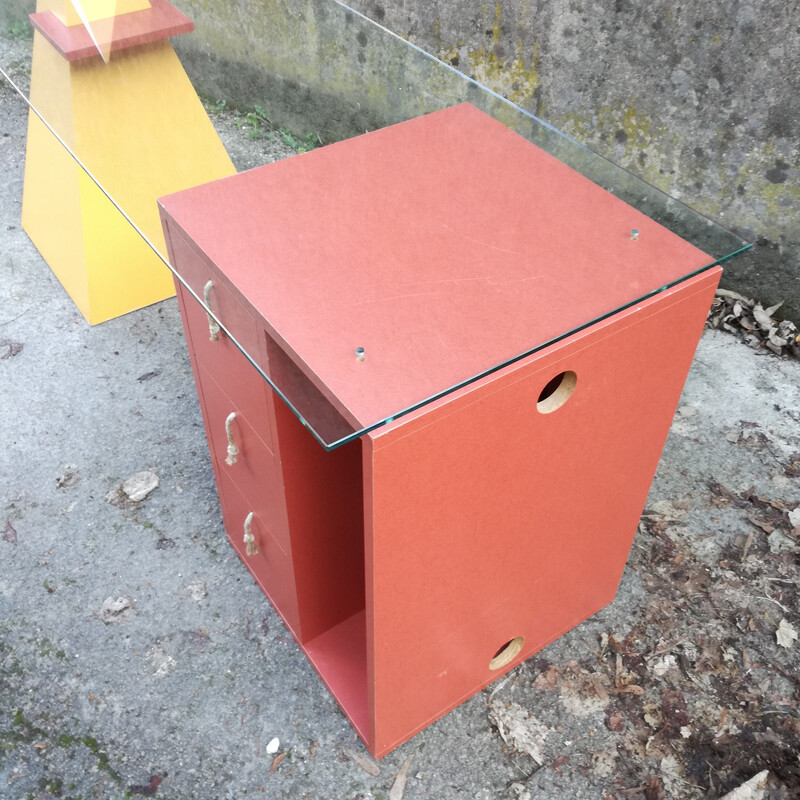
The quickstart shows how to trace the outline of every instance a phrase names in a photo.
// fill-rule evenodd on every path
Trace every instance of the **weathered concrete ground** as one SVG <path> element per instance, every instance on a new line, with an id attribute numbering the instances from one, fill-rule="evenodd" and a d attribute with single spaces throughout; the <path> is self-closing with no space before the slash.
<path id="1" fill-rule="evenodd" d="M 799 644 L 797 510 L 800 499 L 800 362 L 754 351 L 729 334 L 708 331 L 700 345 L 616 601 L 611 605 L 382 760 L 374 776 L 351 756 L 365 754 L 352 730 L 226 542 L 176 303 L 171 300 L 89 329 L 20 227 L 26 114 L 23 104 L 0 84 L 0 608 L 0 798 L 119 798 L 138 795 L 171 798 L 387 798 L 403 761 L 413 755 L 405 798 L 541 798 L 545 800 L 719 797 L 766 768 L 772 798 L 800 797 Z M 122 482 L 139 471 L 154 471 L 160 484 L 140 503 L 108 502 Z M 251 142 L 227 122 L 224 135 L 241 165 Z M 593 509 L 585 508 L 586 536 L 592 536 Z M 274 736 L 280 740 L 276 753 L 266 751 Z"/>

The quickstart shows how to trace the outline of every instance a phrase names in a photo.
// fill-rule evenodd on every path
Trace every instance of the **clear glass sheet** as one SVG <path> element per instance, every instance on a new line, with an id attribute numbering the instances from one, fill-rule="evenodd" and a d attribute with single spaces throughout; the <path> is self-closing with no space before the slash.
<path id="1" fill-rule="evenodd" d="M 234 118 L 211 114 L 213 122 L 240 124 L 239 134 L 280 137 L 299 150 L 316 145 L 317 136 L 324 145 L 467 102 L 486 113 L 588 179 L 709 255 L 707 260 L 662 284 L 623 296 L 543 338 L 534 336 L 522 347 L 458 374 L 432 389 L 430 383 L 417 395 L 405 395 L 399 405 L 392 398 L 365 420 L 338 406 L 336 393 L 283 338 L 280 322 L 266 315 L 261 348 L 255 348 L 207 302 L 203 292 L 176 273 L 186 292 L 236 345 L 324 447 L 329 450 L 473 382 L 737 254 L 751 246 L 746 241 L 593 152 L 513 104 L 335 0 L 318 0 L 299 4 L 268 3 L 270 18 L 246 26 L 235 14 L 227 21 L 208 18 L 209 11 L 181 3 L 189 14 L 196 13 L 197 33 L 175 38 L 174 44 L 200 91 L 224 99 L 227 93 L 253 103 Z M 27 70 L 30 42 L 18 37 L 4 52 L 12 54 L 2 68 L 4 81 L 31 105 L 31 125 L 42 125 L 113 205 L 118 216 L 171 270 L 163 244 L 150 225 L 141 224 L 123 189 L 115 184 L 114 159 L 130 159 L 130 153 L 114 153 L 113 143 L 98 156 L 95 148 L 82 153 L 80 137 L 62 94 L 54 98 L 46 79 L 64 58 L 42 32 L 36 32 L 33 80 L 29 83 Z M 65 19 L 67 12 L 83 18 L 68 28 L 86 28 L 97 54 L 78 58 L 66 69 L 83 75 L 84 87 L 80 102 L 100 110 L 109 104 L 100 80 L 93 91 L 90 73 L 116 68 L 115 79 L 124 86 L 130 70 L 130 94 L 143 93 L 139 65 L 166 40 L 123 42 L 118 5 L 125 5 L 126 26 L 142 0 L 40 1 L 38 7 Z M 220 59 L 208 56 L 197 42 L 213 24 L 231 41 L 241 41 L 239 52 L 255 54 L 240 69 L 241 85 L 235 86 Z M 163 101 L 157 80 L 131 109 L 150 103 L 155 110 Z M 319 223 L 320 198 L 305 195 L 309 227 Z M 114 125 L 135 128 L 138 120 L 125 118 L 125 104 L 115 106 Z M 248 166 L 273 157 L 248 150 Z M 118 12 L 104 18 L 103 5 Z M 352 349 L 348 343 L 348 358 L 360 358 Z M 161 22 L 164 31 L 176 21 Z M 164 10 L 161 0 L 151 5 Z"/>

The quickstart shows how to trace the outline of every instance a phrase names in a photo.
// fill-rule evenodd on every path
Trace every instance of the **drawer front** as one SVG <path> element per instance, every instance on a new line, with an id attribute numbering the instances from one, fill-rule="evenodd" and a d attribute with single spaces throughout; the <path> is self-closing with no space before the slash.
<path id="1" fill-rule="evenodd" d="M 256 320 L 248 310 L 233 294 L 219 274 L 207 264 L 203 260 L 177 231 L 171 226 L 171 257 L 177 271 L 199 298 L 203 299 L 216 316 L 257 363 L 260 363 L 260 331 Z M 200 307 L 199 310 L 205 323 L 205 336 L 199 337 L 203 343 L 214 344 L 228 337 L 220 330 L 216 342 L 210 342 L 209 319 Z M 187 300 L 197 307 L 197 302 L 185 291 Z M 232 344 L 230 349 L 237 349 Z"/>
<path id="2" fill-rule="evenodd" d="M 240 411 L 236 401 L 231 398 L 201 364 L 198 368 L 199 381 L 210 444 L 218 475 L 227 475 L 249 502 L 257 504 L 264 522 L 286 553 L 290 551 L 288 528 L 282 478 L 276 458 L 251 425 L 249 416 Z"/>
<path id="3" fill-rule="evenodd" d="M 299 634 L 299 618 L 297 596 L 291 558 L 279 545 L 266 521 L 269 515 L 264 513 L 261 505 L 252 505 L 237 488 L 229 475 L 222 474 L 219 481 L 220 498 L 226 529 L 230 542 L 261 588 L 295 634 Z M 253 537 L 258 551 L 252 555 L 246 555 L 245 528 Z"/>
<path id="4" fill-rule="evenodd" d="M 270 450 L 275 452 L 274 413 L 272 405 L 271 388 L 224 333 L 220 332 L 217 341 L 210 341 L 207 316 L 199 305 L 182 286 L 177 285 L 177 291 L 187 329 L 187 334 L 196 364 L 203 367 L 219 385 L 225 386 L 234 402 L 234 410 L 243 414 Z"/>

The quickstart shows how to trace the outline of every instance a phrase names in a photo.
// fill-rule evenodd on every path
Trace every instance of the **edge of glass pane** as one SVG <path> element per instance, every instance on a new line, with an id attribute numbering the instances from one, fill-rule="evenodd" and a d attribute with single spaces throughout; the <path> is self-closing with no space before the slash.
<path id="1" fill-rule="evenodd" d="M 224 324 L 189 285 L 47 121 L 16 83 L 0 67 L 0 74 L 53 135 L 59 143 L 203 310 L 220 328 L 271 388 L 324 449 L 331 451 L 526 358 L 641 302 L 704 272 L 751 248 L 751 243 L 553 127 L 497 93 L 341 2 L 332 0 L 337 5 L 375 27 L 437 68 L 446 70 L 469 85 L 471 102 L 567 165 L 665 227 L 711 255 L 711 262 L 677 279 L 583 323 L 419 401 L 333 441 L 323 438 L 231 333 Z M 517 118 L 518 125 L 509 125 L 508 112 Z M 492 106 L 498 104 L 503 113 L 493 113 Z"/>
<path id="2" fill-rule="evenodd" d="M 716 263 L 740 252 L 752 243 L 573 138 L 447 63 L 347 5 L 343 0 L 331 0 L 338 6 L 381 32 L 440 70 L 444 70 L 473 90 L 466 97 L 467 101 L 475 105 L 585 177 L 716 259 Z"/>

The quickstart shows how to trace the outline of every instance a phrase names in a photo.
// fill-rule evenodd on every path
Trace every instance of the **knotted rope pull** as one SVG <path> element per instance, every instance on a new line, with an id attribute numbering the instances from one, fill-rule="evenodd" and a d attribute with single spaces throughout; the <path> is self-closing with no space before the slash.
<path id="1" fill-rule="evenodd" d="M 220 327 L 210 314 L 206 311 L 208 320 L 210 341 L 217 341 L 219 337 Z M 209 279 L 204 288 L 204 299 L 206 306 L 210 307 L 210 293 L 213 286 L 213 281 Z"/>
<path id="2" fill-rule="evenodd" d="M 227 438 L 228 442 L 226 462 L 230 467 L 236 463 L 239 450 L 234 441 L 232 429 L 232 424 L 236 416 L 236 412 L 231 412 L 226 419 L 225 424 Z"/>
<path id="3" fill-rule="evenodd" d="M 251 531 L 251 527 L 253 516 L 252 510 L 247 516 L 244 522 L 244 535 L 243 539 L 246 546 L 246 556 L 252 556 L 258 553 L 258 548 L 253 534 Z"/>

